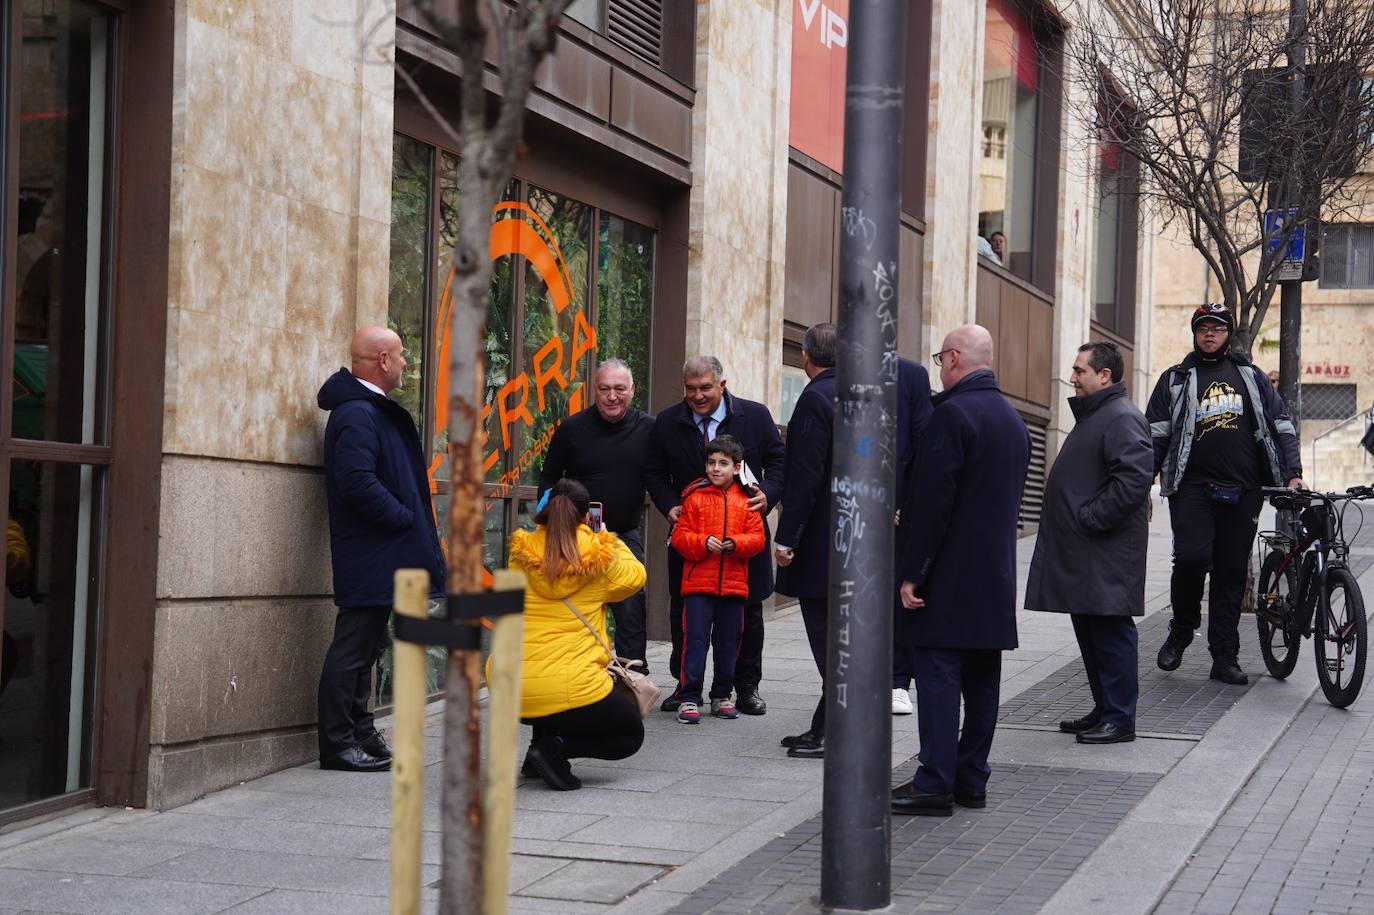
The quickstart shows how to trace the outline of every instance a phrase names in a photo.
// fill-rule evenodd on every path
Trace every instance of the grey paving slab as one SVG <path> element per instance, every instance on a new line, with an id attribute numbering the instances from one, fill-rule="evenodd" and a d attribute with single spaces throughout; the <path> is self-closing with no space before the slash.
<path id="1" fill-rule="evenodd" d="M 389 866 L 387 861 L 276 852 L 258 852 L 217 848 L 202 848 L 139 871 L 136 875 L 156 880 L 176 881 L 186 885 L 223 884 L 253 887 L 307 890 L 369 896 L 386 896 L 388 891 Z M 422 871 L 426 882 L 437 877 L 438 868 L 423 866 Z M 328 837 L 319 837 L 323 844 Z"/>
<path id="2" fill-rule="evenodd" d="M 0 868 L 17 868 L 75 874 L 122 876 L 193 850 L 193 845 L 161 841 L 140 841 L 135 838 L 122 838 L 118 841 L 86 840 L 71 839 L 41 843 L 5 856 L 0 856 Z M 5 879 L 0 876 L 0 887 Z"/>
<path id="3" fill-rule="evenodd" d="M 600 819 L 595 823 L 565 836 L 568 840 L 604 844 L 621 844 L 682 851 L 690 851 L 704 847 L 719 841 L 734 831 L 729 826 L 707 823 L 675 822 L 612 815 Z"/>
<path id="4" fill-rule="evenodd" d="M 528 897 L 610 904 L 620 901 L 638 889 L 664 873 L 664 868 L 638 864 L 581 861 L 570 863 L 550 875 L 525 886 L 516 895 L 522 899 Z M 512 900 L 512 904 L 519 904 L 519 900 Z"/>
<path id="5" fill-rule="evenodd" d="M 67 875 L 46 871 L 32 871 L 13 868 L 0 871 L 0 895 L 8 906 L 15 906 L 21 911 L 76 913 L 105 913 L 133 912 L 148 913 L 215 913 L 262 894 L 265 890 L 259 887 L 205 884 L 188 884 L 162 879 L 143 879 L 131 876 Z"/>
<path id="6" fill-rule="evenodd" d="M 277 852 L 315 856 L 352 858 L 370 857 L 389 846 L 389 828 L 334 825 L 323 832 L 318 823 L 275 820 L 254 821 L 183 812 L 176 810 L 126 829 L 121 835 L 132 841 L 169 842 L 183 845 L 258 852 Z"/>
<path id="7" fill-rule="evenodd" d="M 286 890 L 271 890 L 226 910 L 226 915 L 315 915 L 326 912 L 347 912 L 351 915 L 383 915 L 389 911 L 389 902 L 384 898 L 331 893 Z"/>

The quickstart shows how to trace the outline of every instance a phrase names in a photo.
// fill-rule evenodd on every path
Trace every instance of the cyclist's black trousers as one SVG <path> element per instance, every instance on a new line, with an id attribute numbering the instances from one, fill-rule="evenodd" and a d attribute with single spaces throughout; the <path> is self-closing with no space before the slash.
<path id="1" fill-rule="evenodd" d="M 1193 632 L 1200 624 L 1200 606 L 1205 576 L 1210 572 L 1208 645 L 1214 659 L 1236 659 L 1239 649 L 1238 626 L 1245 585 L 1247 559 L 1255 534 L 1263 497 L 1259 492 L 1245 492 L 1237 505 L 1212 502 L 1206 484 L 1185 482 L 1170 500 L 1174 561 L 1171 585 L 1173 631 L 1190 640 Z"/>

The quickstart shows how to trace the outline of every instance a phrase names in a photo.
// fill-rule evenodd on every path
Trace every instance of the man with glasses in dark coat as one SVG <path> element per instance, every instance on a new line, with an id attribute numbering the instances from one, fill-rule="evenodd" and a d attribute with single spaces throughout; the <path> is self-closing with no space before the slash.
<path id="1" fill-rule="evenodd" d="M 993 341 L 985 327 L 967 324 L 950 332 L 936 356 L 944 391 L 933 398 L 934 409 L 918 448 L 912 485 L 898 530 L 900 598 L 904 612 L 912 614 L 920 764 L 911 783 L 893 789 L 891 805 L 893 813 L 938 816 L 951 816 L 954 803 L 973 808 L 985 807 L 989 754 L 995 730 L 1000 689 L 1001 651 L 1016 648 L 1016 539 L 1019 510 L 1031 445 L 1025 424 L 1000 391 L 992 371 Z M 961 698 L 966 712 L 960 730 Z"/>
<path id="2" fill-rule="evenodd" d="M 722 364 L 715 356 L 700 355 L 687 359 L 683 367 L 684 399 L 660 412 L 655 419 L 643 478 L 651 500 L 672 524 L 681 512 L 681 493 L 686 486 L 703 475 L 706 444 L 720 434 L 730 434 L 743 444 L 745 466 L 758 478 L 749 501 L 750 509 L 765 516 L 765 549 L 749 561 L 749 591 L 744 608 L 744 625 L 735 675 L 737 710 L 748 715 L 765 715 L 767 705 L 759 694 L 764 636 L 762 601 L 773 592 L 773 559 L 766 515 L 780 500 L 783 486 L 784 448 L 773 417 L 765 405 L 729 394 Z M 668 551 L 671 644 L 670 673 L 680 681 L 683 637 L 681 585 L 683 558 L 671 547 Z M 680 703 L 677 689 L 661 705 L 663 711 L 676 711 Z"/>
<path id="3" fill-rule="evenodd" d="M 1153 452 L 1146 419 L 1127 396 L 1121 352 L 1110 341 L 1082 344 L 1072 365 L 1070 381 L 1076 393 L 1068 402 L 1076 422 L 1057 455 L 1046 484 L 1042 514 L 1024 601 L 1026 609 L 1069 613 L 1082 656 L 1094 707 L 1083 717 L 1059 722 L 1060 731 L 1075 734 L 1079 744 L 1107 744 L 1134 740 L 1138 682 L 1138 639 L 1133 617 L 1144 615 L 1145 573 L 1148 539 L 1148 502 L 1153 473 Z"/>

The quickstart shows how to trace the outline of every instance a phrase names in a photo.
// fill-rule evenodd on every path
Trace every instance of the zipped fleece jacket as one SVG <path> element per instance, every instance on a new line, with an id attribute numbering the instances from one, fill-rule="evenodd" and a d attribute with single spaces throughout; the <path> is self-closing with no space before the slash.
<path id="1" fill-rule="evenodd" d="M 611 660 L 602 642 L 607 642 L 605 604 L 625 599 L 641 589 L 647 576 L 644 567 L 614 533 L 594 532 L 582 524 L 577 533 L 580 562 L 551 582 L 542 571 L 547 529 L 541 526 L 532 531 L 518 530 L 511 535 L 510 566 L 526 574 L 521 692 L 521 718 L 536 718 L 590 705 L 604 698 L 613 688 L 607 668 Z M 600 641 L 562 601 L 566 598 L 598 632 Z"/>
<path id="2" fill-rule="evenodd" d="M 683 510 L 672 532 L 671 544 L 685 560 L 681 588 L 682 595 L 703 594 L 747 598 L 749 593 L 749 558 L 761 552 L 765 545 L 765 533 L 761 514 L 748 508 L 748 496 L 742 485 L 735 483 L 723 491 L 701 477 L 682 492 Z M 729 538 L 736 544 L 733 552 L 711 553 L 705 543 L 710 535 L 722 540 Z"/>
<path id="3" fill-rule="evenodd" d="M 1152 394 L 1146 410 L 1154 452 L 1154 469 L 1161 479 L 1161 494 L 1167 497 L 1176 493 L 1185 475 L 1194 440 L 1199 402 L 1196 353 L 1191 353 L 1180 363 L 1162 373 Z M 1237 365 L 1244 385 L 1246 401 L 1256 420 L 1256 438 L 1263 450 L 1272 485 L 1283 486 L 1291 479 L 1302 476 L 1300 446 L 1296 430 L 1282 401 L 1263 372 L 1242 356 L 1232 352 L 1225 357 Z"/>

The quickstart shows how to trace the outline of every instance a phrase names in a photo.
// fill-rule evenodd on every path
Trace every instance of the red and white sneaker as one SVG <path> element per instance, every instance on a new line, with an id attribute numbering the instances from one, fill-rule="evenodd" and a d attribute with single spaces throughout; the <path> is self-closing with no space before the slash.
<path id="1" fill-rule="evenodd" d="M 699 724 L 701 716 L 698 704 L 687 701 L 682 701 L 678 707 L 677 722 L 687 724 Z"/>
<path id="2" fill-rule="evenodd" d="M 715 717 L 726 719 L 735 719 L 739 717 L 739 713 L 732 698 L 727 697 L 720 699 L 711 699 L 711 714 Z"/>

